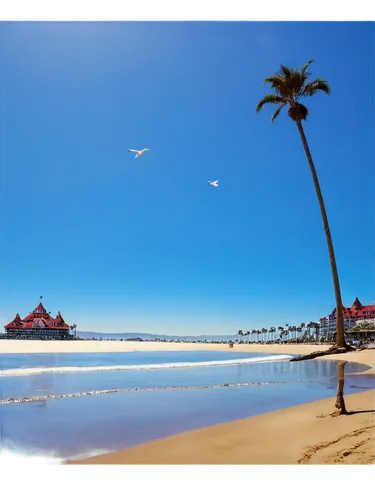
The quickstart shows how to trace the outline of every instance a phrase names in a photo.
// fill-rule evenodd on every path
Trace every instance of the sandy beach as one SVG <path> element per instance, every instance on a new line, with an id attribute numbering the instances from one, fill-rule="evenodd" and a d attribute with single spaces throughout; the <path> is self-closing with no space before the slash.
<path id="1" fill-rule="evenodd" d="M 332 416 L 335 401 L 334 397 L 235 421 L 182 433 L 116 452 L 71 462 L 75 464 L 375 464 L 375 390 L 345 396 L 345 401 L 349 414 L 338 417 Z M 1 340 L 0 345 L 0 353 L 113 352 L 187 350 L 228 350 L 228 345 L 222 344 L 167 343 L 161 342 L 79 341 L 70 342 L 58 341 L 19 341 Z M 330 346 L 302 345 L 255 345 L 243 344 L 234 346 L 233 351 L 244 352 L 258 352 L 296 354 L 305 354 L 328 348 Z M 364 350 L 331 356 L 323 359 L 347 360 L 364 364 L 370 368 L 363 373 L 370 375 L 375 374 L 375 350 Z"/>

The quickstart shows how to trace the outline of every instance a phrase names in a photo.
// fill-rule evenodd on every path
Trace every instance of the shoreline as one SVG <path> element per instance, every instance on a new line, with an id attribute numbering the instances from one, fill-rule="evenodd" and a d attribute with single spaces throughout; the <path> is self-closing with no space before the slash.
<path id="1" fill-rule="evenodd" d="M 328 398 L 259 415 L 177 434 L 118 451 L 70 462 L 66 464 L 299 464 L 375 464 L 375 389 L 344 396 L 349 415 L 332 417 L 336 397 Z M 130 352 L 155 351 L 210 350 L 229 351 L 228 344 L 218 344 L 115 341 L 48 341 L 2 340 L 0 344 L 0 354 L 37 353 Z M 238 344 L 230 352 L 254 352 L 274 354 L 305 354 L 328 349 L 330 345 L 300 344 L 289 345 L 285 344 Z M 363 364 L 370 367 L 358 375 L 375 375 L 375 350 L 362 350 L 326 356 L 318 359 L 331 360 L 341 360 Z"/>

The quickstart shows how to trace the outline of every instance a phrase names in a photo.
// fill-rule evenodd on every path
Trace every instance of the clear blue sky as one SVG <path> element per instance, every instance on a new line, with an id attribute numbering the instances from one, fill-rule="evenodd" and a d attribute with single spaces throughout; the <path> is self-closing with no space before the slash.
<path id="1" fill-rule="evenodd" d="M 365 304 L 374 303 L 374 23 L 171 22 L 167 23 L 27 23 L 1 23 L 2 212 L 1 233 L 1 326 L 12 320 L 16 312 L 26 316 L 38 303 L 40 294 L 47 309 L 55 314 L 59 309 L 68 323 L 76 322 L 79 330 L 110 332 L 150 332 L 170 334 L 228 334 L 236 331 L 318 319 L 334 308 L 334 293 L 323 227 L 309 168 L 295 124 L 284 113 L 272 124 L 273 106 L 265 106 L 260 115 L 255 112 L 256 103 L 270 90 L 262 82 L 282 65 L 300 67 L 311 58 L 317 61 L 310 67 L 314 77 L 325 78 L 331 86 L 331 95 L 318 95 L 305 101 L 311 113 L 304 127 L 320 179 L 334 241 L 344 304 L 351 305 L 356 295 Z M 126 150 L 146 147 L 156 151 L 137 159 Z M 210 187 L 206 181 L 219 179 L 219 188 Z"/>

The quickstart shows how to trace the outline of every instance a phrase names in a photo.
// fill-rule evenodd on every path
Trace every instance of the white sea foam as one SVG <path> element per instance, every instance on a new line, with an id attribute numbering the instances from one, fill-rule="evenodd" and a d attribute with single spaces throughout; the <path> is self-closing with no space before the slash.
<path id="1" fill-rule="evenodd" d="M 5 447 L 1 446 L 0 449 L 0 468 L 2 469 L 7 466 L 12 467 L 16 467 L 25 465 L 29 466 L 54 465 L 62 464 L 63 460 L 51 454 L 45 454 L 45 452 L 35 451 L 31 451 L 15 447 Z"/>
<path id="2" fill-rule="evenodd" d="M 134 365 L 120 365 L 98 366 L 86 366 L 66 367 L 62 366 L 56 367 L 43 367 L 23 368 L 0 370 L 0 377 L 9 376 L 17 376 L 34 375 L 48 373 L 60 373 L 83 372 L 104 371 L 127 370 L 143 370 L 158 369 L 203 367 L 222 366 L 257 363 L 272 362 L 289 360 L 294 356 L 286 355 L 275 355 L 273 356 L 265 356 L 253 358 L 246 358 L 226 360 L 202 362 L 188 362 L 174 363 L 156 364 Z"/>
<path id="3" fill-rule="evenodd" d="M 210 389 L 239 388 L 258 386 L 278 385 L 283 384 L 289 384 L 301 382 L 309 382 L 314 380 L 303 379 L 305 380 L 296 380 L 274 381 L 263 382 L 227 383 L 205 385 L 185 386 L 150 387 L 131 387 L 112 389 L 93 390 L 82 392 L 60 394 L 41 396 L 36 396 L 17 398 L 0 399 L 0 405 L 47 401 L 51 400 L 81 397 L 86 396 L 95 396 L 107 394 L 111 394 L 129 392 L 172 391 L 180 391 L 195 390 Z"/>

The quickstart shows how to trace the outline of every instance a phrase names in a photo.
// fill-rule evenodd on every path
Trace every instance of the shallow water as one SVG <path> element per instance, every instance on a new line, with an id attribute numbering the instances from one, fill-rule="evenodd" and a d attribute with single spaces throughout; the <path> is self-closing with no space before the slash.
<path id="1" fill-rule="evenodd" d="M 67 394 L 77 394 L 89 391 L 113 390 L 127 388 L 152 388 L 156 389 L 180 387 L 214 386 L 228 384 L 251 384 L 282 383 L 313 380 L 317 383 L 328 380 L 336 377 L 336 363 L 318 360 L 313 363 L 291 363 L 285 361 L 226 366 L 148 370 L 113 371 L 80 373 L 50 373 L 19 377 L 0 377 L 0 400 L 12 398 L 37 397 Z M 355 370 L 360 371 L 362 365 L 348 363 L 346 370 L 351 371 Z"/>
<path id="2" fill-rule="evenodd" d="M 78 394 L 85 391 L 105 389 L 132 389 L 126 392 L 21 403 L 0 404 L 0 416 L 2 429 L 0 451 L 14 448 L 24 454 L 32 452 L 40 456 L 51 455 L 65 459 L 124 448 L 176 433 L 262 413 L 335 395 L 337 383 L 337 370 L 335 361 L 317 359 L 293 363 L 282 361 L 221 366 L 151 370 L 108 371 L 104 372 L 45 374 L 0 378 L 0 399 L 27 397 L 33 396 L 42 397 L 60 394 Z M 345 375 L 345 394 L 374 388 L 374 377 Z M 201 352 L 168 353 L 167 361 L 176 360 L 202 361 Z M 214 361 L 217 354 L 223 359 L 239 357 L 238 353 L 210 352 L 204 351 L 204 359 Z M 7 367 L 17 368 L 24 362 L 38 366 L 33 354 L 31 359 L 8 360 Z M 348 362 L 344 370 L 347 374 L 364 370 L 366 366 Z M 159 362 L 165 362 L 167 358 L 160 353 L 147 353 L 147 361 L 156 362 L 152 354 L 157 354 Z M 119 357 L 109 353 L 104 358 L 106 363 L 118 363 Z M 90 363 L 103 363 L 102 355 L 92 354 Z M 218 386 L 225 386 L 220 389 L 192 389 L 197 386 Z M 254 384 L 249 387 L 227 387 L 223 384 Z M 139 363 L 145 363 L 145 357 L 137 353 Z M 127 356 L 126 361 L 133 364 L 135 357 Z M 183 354 L 182 358 L 168 356 L 171 354 Z M 154 388 L 149 392 L 135 389 Z M 62 354 L 55 365 L 60 366 Z M 72 367 L 77 361 L 71 358 Z M 180 390 L 164 390 L 176 387 Z M 259 353 L 252 354 L 259 357 Z"/>
<path id="3" fill-rule="evenodd" d="M 262 356 L 266 357 L 273 355 L 262 353 L 245 353 L 217 351 L 143 351 L 108 353 L 47 353 L 25 354 L 0 354 L 0 370 L 5 370 L 17 368 L 48 367 L 57 367 L 62 366 L 66 367 L 77 366 L 87 367 L 92 366 L 131 365 L 153 364 L 160 363 L 174 363 L 205 362 L 236 359 L 252 358 Z"/>

